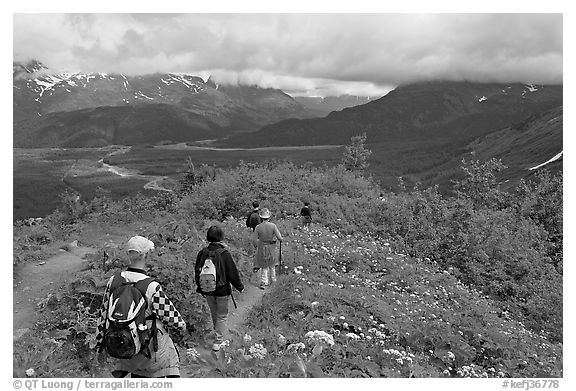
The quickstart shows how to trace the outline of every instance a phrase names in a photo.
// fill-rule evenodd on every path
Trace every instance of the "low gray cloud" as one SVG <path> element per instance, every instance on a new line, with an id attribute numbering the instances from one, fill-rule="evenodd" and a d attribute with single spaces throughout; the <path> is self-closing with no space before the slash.
<path id="1" fill-rule="evenodd" d="M 378 95 L 399 84 L 432 79 L 467 80 L 493 82 L 562 83 L 563 33 L 562 14 L 79 14 L 14 14 L 14 60 L 38 59 L 54 70 L 135 74 L 159 72 L 181 72 L 207 75 L 211 74 L 222 83 L 250 83 L 268 87 L 277 87 L 296 94 L 319 94 L 356 91 Z"/>

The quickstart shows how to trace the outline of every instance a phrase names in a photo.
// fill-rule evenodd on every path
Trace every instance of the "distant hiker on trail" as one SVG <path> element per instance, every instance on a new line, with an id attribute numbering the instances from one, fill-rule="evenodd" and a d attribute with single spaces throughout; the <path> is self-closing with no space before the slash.
<path id="1" fill-rule="evenodd" d="M 253 209 L 249 213 L 246 220 L 246 226 L 254 231 L 257 225 L 261 223 L 262 221 L 259 215 L 259 203 L 255 201 L 252 203 Z"/>
<path id="2" fill-rule="evenodd" d="M 206 299 L 211 312 L 213 326 L 216 334 L 212 349 L 214 351 L 218 351 L 224 339 L 225 325 L 228 315 L 228 305 L 230 297 L 232 294 L 231 283 L 239 292 L 243 291 L 244 287 L 235 263 L 230 253 L 221 242 L 224 237 L 224 231 L 218 226 L 211 226 L 207 232 L 207 240 L 210 244 L 198 253 L 195 265 L 195 280 L 197 287 L 197 292 L 202 294 Z"/>
<path id="3" fill-rule="evenodd" d="M 304 226 L 309 226 L 312 221 L 311 211 L 309 206 L 309 202 L 305 202 L 300 212 L 300 214 L 302 217 L 302 222 Z"/>
<path id="4" fill-rule="evenodd" d="M 265 289 L 265 286 L 272 282 L 276 282 L 276 274 L 275 267 L 278 263 L 278 259 L 276 253 L 276 240 L 282 242 L 283 238 L 275 224 L 268 221 L 271 215 L 269 209 L 265 208 L 260 211 L 260 217 L 262 218 L 263 222 L 256 227 L 255 231 L 258 242 L 258 246 L 254 262 L 254 270 L 260 269 L 260 289 Z"/>
<path id="5" fill-rule="evenodd" d="M 130 265 L 125 271 L 115 273 L 108 281 L 97 325 L 96 348 L 100 355 L 105 348 L 110 356 L 118 358 L 117 369 L 111 372 L 114 377 L 126 377 L 129 373 L 133 377 L 149 377 L 153 378 L 164 377 L 180 377 L 179 356 L 172 340 L 164 326 L 173 326 L 184 332 L 186 328 L 186 324 L 178 311 L 163 291 L 159 283 L 146 274 L 146 263 L 154 246 L 153 242 L 141 236 L 134 236 L 127 242 L 127 249 Z"/>

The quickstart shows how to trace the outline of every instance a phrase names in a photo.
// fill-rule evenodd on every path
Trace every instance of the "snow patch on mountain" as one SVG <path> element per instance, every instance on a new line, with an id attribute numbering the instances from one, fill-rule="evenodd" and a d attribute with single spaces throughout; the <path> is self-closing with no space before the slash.
<path id="1" fill-rule="evenodd" d="M 34 82 L 45 89 L 50 89 L 62 82 L 63 80 L 62 78 L 52 75 L 47 75 L 42 78 L 39 78 L 33 79 Z"/>
<path id="2" fill-rule="evenodd" d="M 204 89 L 202 85 L 198 84 L 191 79 L 195 77 L 187 74 L 173 74 L 171 73 L 166 76 L 168 76 L 167 80 L 161 78 L 161 81 L 167 85 L 171 85 L 177 83 L 181 83 L 189 89 L 193 89 L 196 94 Z"/>
<path id="3" fill-rule="evenodd" d="M 525 97 L 526 94 L 530 92 L 537 92 L 539 89 L 536 85 L 532 84 L 527 84 L 525 85 L 526 89 L 522 91 L 522 97 Z"/>
<path id="4" fill-rule="evenodd" d="M 140 91 L 138 91 L 136 95 L 135 93 L 134 99 L 135 97 L 136 99 L 141 97 L 149 100 L 153 100 L 155 99 L 146 95 Z"/>
<path id="5" fill-rule="evenodd" d="M 547 161 L 541 164 L 528 169 L 529 170 L 534 170 L 539 168 L 552 162 L 557 160 L 561 157 L 563 156 L 563 151 L 562 151 Z"/>

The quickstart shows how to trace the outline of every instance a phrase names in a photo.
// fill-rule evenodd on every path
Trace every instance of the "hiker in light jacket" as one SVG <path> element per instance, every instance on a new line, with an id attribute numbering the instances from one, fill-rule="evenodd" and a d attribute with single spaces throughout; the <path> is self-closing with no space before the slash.
<path id="1" fill-rule="evenodd" d="M 224 237 L 224 231 L 218 226 L 211 226 L 207 232 L 207 240 L 210 244 L 198 253 L 195 265 L 195 279 L 197 287 L 197 292 L 202 294 L 206 298 L 211 314 L 214 329 L 216 334 L 214 342 L 212 346 L 212 351 L 218 351 L 224 339 L 224 335 L 226 331 L 225 325 L 228 315 L 228 306 L 230 297 L 232 293 L 231 284 L 241 293 L 244 287 L 235 263 L 230 253 L 221 242 Z M 217 284 L 215 291 L 206 293 L 200 289 L 199 274 L 204 262 L 210 251 L 218 252 L 220 256 L 215 258 L 215 266 L 218 275 L 225 280 L 225 284 L 221 285 Z"/>
<path id="2" fill-rule="evenodd" d="M 126 377 L 129 373 L 133 377 L 148 377 L 152 378 L 165 377 L 180 377 L 179 364 L 179 357 L 173 342 L 166 330 L 166 326 L 173 326 L 184 332 L 187 325 L 171 301 L 165 294 L 158 282 L 152 280 L 146 290 L 146 301 L 148 306 L 146 310 L 147 323 L 148 329 L 152 328 L 152 322 L 156 322 L 158 350 L 154 352 L 152 339 L 150 343 L 149 350 L 151 354 L 151 358 L 146 358 L 142 352 L 129 359 L 117 359 L 117 367 L 112 373 L 114 377 Z M 141 236 L 134 236 L 127 242 L 127 250 L 130 261 L 130 266 L 120 274 L 127 280 L 132 283 L 149 277 L 146 273 L 146 263 L 154 246 L 153 242 Z M 100 315 L 97 322 L 96 351 L 102 352 L 105 324 L 109 303 L 110 287 L 115 276 L 112 276 L 107 283 Z"/>
<path id="3" fill-rule="evenodd" d="M 262 218 L 263 222 L 256 227 L 255 232 L 258 241 L 258 245 L 254 263 L 254 269 L 260 269 L 260 289 L 265 289 L 265 286 L 272 282 L 276 282 L 276 274 L 275 267 L 278 263 L 278 260 L 276 246 L 276 241 L 282 242 L 283 238 L 275 224 L 270 222 L 269 220 L 271 216 L 270 212 L 266 207 L 260 211 L 260 217 Z"/>

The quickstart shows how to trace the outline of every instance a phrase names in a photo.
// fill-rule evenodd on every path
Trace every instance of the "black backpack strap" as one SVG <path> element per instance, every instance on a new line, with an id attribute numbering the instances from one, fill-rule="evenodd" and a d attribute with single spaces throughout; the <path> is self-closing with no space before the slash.
<path id="1" fill-rule="evenodd" d="M 220 255 L 224 252 L 228 250 L 227 249 L 223 247 L 221 247 L 213 251 L 213 253 L 218 253 L 216 254 Z M 230 287 L 230 295 L 234 305 L 236 309 L 237 307 L 237 305 L 234 297 L 232 293 L 232 287 Z M 229 281 L 226 279 L 225 284 L 226 285 L 230 285 Z M 226 277 L 226 275 L 225 274 L 224 277 L 225 279 Z M 225 268 L 223 268 L 224 270 L 222 271 L 225 271 Z"/>
<path id="2" fill-rule="evenodd" d="M 111 293 L 126 282 L 127 281 L 122 275 L 120 271 L 114 274 L 112 280 L 110 284 L 109 291 Z"/>
<path id="3" fill-rule="evenodd" d="M 155 281 L 155 279 L 151 277 L 148 277 L 141 280 L 137 281 L 134 285 L 141 293 L 147 302 L 146 292 L 148 287 L 151 282 Z"/>
<path id="4" fill-rule="evenodd" d="M 226 248 L 222 247 L 220 247 L 214 250 L 209 250 L 207 246 L 205 249 L 208 257 L 211 255 L 221 255 L 224 251 L 228 250 Z"/>

